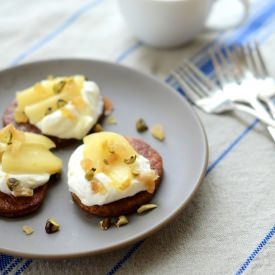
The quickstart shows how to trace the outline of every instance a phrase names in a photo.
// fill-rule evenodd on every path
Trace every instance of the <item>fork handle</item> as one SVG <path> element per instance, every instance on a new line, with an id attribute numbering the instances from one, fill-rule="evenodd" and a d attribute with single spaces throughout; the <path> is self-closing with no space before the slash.
<path id="1" fill-rule="evenodd" d="M 275 131 L 275 120 L 272 119 L 261 112 L 261 111 L 259 112 L 253 108 L 246 106 L 242 104 L 234 103 L 234 107 L 235 109 L 249 114 L 260 120 L 262 122 L 267 126 L 268 126 L 272 127 L 272 131 L 274 127 L 274 133 Z"/>

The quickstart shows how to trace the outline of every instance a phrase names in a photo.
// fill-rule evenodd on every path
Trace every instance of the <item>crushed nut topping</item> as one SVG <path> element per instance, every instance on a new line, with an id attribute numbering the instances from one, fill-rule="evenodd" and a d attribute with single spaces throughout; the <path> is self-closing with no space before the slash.
<path id="1" fill-rule="evenodd" d="M 60 230 L 60 226 L 55 219 L 51 218 L 46 221 L 45 229 L 46 233 L 51 234 L 56 232 Z"/>
<path id="2" fill-rule="evenodd" d="M 95 180 L 92 180 L 91 183 L 91 187 L 93 192 L 96 193 L 105 194 L 107 191 L 103 184 Z"/>
<path id="3" fill-rule="evenodd" d="M 91 181 L 93 179 L 96 169 L 97 168 L 91 168 L 87 173 L 86 171 L 85 178 L 89 181 Z"/>
<path id="4" fill-rule="evenodd" d="M 135 177 L 139 176 L 140 173 L 138 171 L 134 170 L 131 171 L 131 172 L 133 176 L 137 176 Z"/>
<path id="5" fill-rule="evenodd" d="M 104 218 L 104 219 L 100 221 L 100 228 L 103 230 L 108 230 L 110 228 L 111 224 L 111 219 L 109 218 Z"/>
<path id="6" fill-rule="evenodd" d="M 12 143 L 13 136 L 12 132 L 8 132 L 8 136 L 6 138 L 6 143 L 7 145 L 11 145 Z"/>
<path id="7" fill-rule="evenodd" d="M 142 132 L 146 132 L 144 131 L 148 130 L 148 127 L 145 121 L 143 120 L 145 119 L 139 118 L 136 122 L 136 130 L 141 133 Z"/>
<path id="8" fill-rule="evenodd" d="M 125 159 L 124 158 L 124 163 L 129 164 L 133 164 L 136 160 L 137 156 L 135 155 L 133 156 L 129 157 L 131 158 Z"/>
<path id="9" fill-rule="evenodd" d="M 93 162 L 92 160 L 88 158 L 85 158 L 81 160 L 81 165 L 82 169 L 86 172 L 92 169 L 93 167 Z"/>
<path id="10" fill-rule="evenodd" d="M 142 213 L 146 212 L 155 208 L 157 208 L 157 205 L 155 204 L 146 204 L 141 206 L 137 209 L 137 213 L 139 214 L 143 214 Z"/>
<path id="11" fill-rule="evenodd" d="M 126 216 L 119 216 L 116 222 L 115 221 L 115 226 L 119 228 L 120 227 L 124 225 L 127 225 L 129 222 Z"/>
<path id="12" fill-rule="evenodd" d="M 34 232 L 33 228 L 27 225 L 23 225 L 25 226 L 22 226 L 22 230 L 26 235 L 30 235 Z"/>
<path id="13" fill-rule="evenodd" d="M 48 107 L 46 111 L 45 112 L 45 116 L 51 114 L 53 110 L 52 107 Z"/>
<path id="14" fill-rule="evenodd" d="M 112 125 L 117 124 L 117 121 L 115 117 L 113 116 L 108 116 L 107 121 L 106 119 L 106 123 L 109 125 Z"/>
<path id="15" fill-rule="evenodd" d="M 12 191 L 20 184 L 20 181 L 14 178 L 8 178 L 7 183 L 8 188 Z"/>
<path id="16" fill-rule="evenodd" d="M 59 82 L 54 85 L 53 88 L 54 93 L 57 94 L 61 93 L 64 87 L 65 87 L 66 81 L 63 80 Z"/>
<path id="17" fill-rule="evenodd" d="M 113 105 L 112 101 L 108 98 L 109 97 L 104 96 L 104 115 L 107 116 L 111 114 L 114 108 Z"/>
<path id="18" fill-rule="evenodd" d="M 156 124 L 156 125 L 152 127 L 151 132 L 152 136 L 157 139 L 161 141 L 163 141 L 165 138 L 165 133 L 162 125 L 160 124 Z"/>
<path id="19" fill-rule="evenodd" d="M 106 159 L 103 160 L 103 161 L 105 165 L 109 165 L 110 164 L 108 160 Z"/>
<path id="20" fill-rule="evenodd" d="M 57 104 L 57 108 L 61 108 L 65 106 L 67 103 L 66 101 L 62 99 L 58 99 Z"/>
<path id="21" fill-rule="evenodd" d="M 12 188 L 12 195 L 15 197 L 32 197 L 34 192 L 33 193 L 33 189 L 28 188 L 21 185 L 20 186 L 20 182 L 18 182 L 18 185 L 16 182 Z"/>

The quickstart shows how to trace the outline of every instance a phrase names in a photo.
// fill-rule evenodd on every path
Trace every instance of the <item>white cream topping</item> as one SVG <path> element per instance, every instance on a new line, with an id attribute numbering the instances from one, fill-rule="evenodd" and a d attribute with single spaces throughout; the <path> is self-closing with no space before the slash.
<path id="1" fill-rule="evenodd" d="M 69 191 L 75 193 L 84 205 L 88 206 L 97 205 L 103 205 L 109 203 L 128 197 L 132 196 L 142 191 L 146 190 L 145 185 L 136 178 L 133 179 L 130 185 L 127 189 L 123 190 L 119 190 L 112 185 L 110 177 L 103 173 L 99 173 L 95 174 L 94 179 L 101 183 L 107 191 L 103 194 L 98 192 L 97 193 L 92 190 L 90 182 L 86 180 L 84 171 L 81 166 L 81 160 L 83 159 L 83 155 L 84 145 L 81 145 L 74 151 L 70 158 L 68 165 L 68 181 Z M 140 175 L 152 171 L 149 160 L 138 154 L 136 161 L 136 170 Z"/>
<path id="2" fill-rule="evenodd" d="M 63 116 L 61 111 L 58 110 L 42 118 L 39 122 L 35 124 L 41 131 L 44 134 L 55 136 L 60 138 L 69 139 L 69 138 L 82 139 L 90 130 L 96 123 L 103 110 L 103 99 L 100 93 L 99 88 L 95 82 L 89 81 L 84 81 L 83 87 L 81 91 L 81 95 L 86 103 L 86 107 L 78 109 L 73 105 L 70 102 L 64 106 L 67 109 L 72 112 L 76 119 L 69 119 Z"/>
<path id="3" fill-rule="evenodd" d="M 0 167 L 0 191 L 8 195 L 14 195 L 12 191 L 8 188 L 7 182 L 9 178 L 14 178 L 20 181 L 21 186 L 25 188 L 32 189 L 34 189 L 48 182 L 50 177 L 50 174 L 45 173 L 37 174 L 10 174 L 3 171 L 1 165 Z"/>

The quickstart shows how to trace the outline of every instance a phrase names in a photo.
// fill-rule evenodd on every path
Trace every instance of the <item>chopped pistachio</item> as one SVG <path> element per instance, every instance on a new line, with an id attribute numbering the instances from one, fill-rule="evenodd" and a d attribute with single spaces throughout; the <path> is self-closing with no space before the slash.
<path id="1" fill-rule="evenodd" d="M 163 127 L 161 124 L 156 124 L 156 125 L 152 127 L 151 132 L 152 136 L 157 139 L 161 141 L 163 141 L 165 139 L 165 135 Z"/>
<path id="2" fill-rule="evenodd" d="M 45 112 L 45 116 L 51 114 L 52 112 L 52 108 L 50 107 L 49 106 Z"/>
<path id="3" fill-rule="evenodd" d="M 108 160 L 106 159 L 103 160 L 103 161 L 105 165 L 109 165 L 110 164 Z"/>
<path id="4" fill-rule="evenodd" d="M 60 227 L 60 226 L 55 219 L 51 218 L 49 219 L 48 219 L 46 223 L 45 228 L 46 233 L 51 234 L 56 232 L 59 231 Z"/>
<path id="5" fill-rule="evenodd" d="M 114 108 L 113 105 L 112 101 L 106 96 L 104 96 L 104 116 L 107 116 L 111 114 Z"/>
<path id="6" fill-rule="evenodd" d="M 33 228 L 27 225 L 23 225 L 25 226 L 22 226 L 22 230 L 26 235 L 30 235 L 34 232 Z"/>
<path id="7" fill-rule="evenodd" d="M 127 217 L 125 216 L 119 216 L 116 222 L 115 223 L 116 227 L 118 227 L 118 228 L 129 223 Z"/>
<path id="8" fill-rule="evenodd" d="M 14 178 L 8 178 L 7 183 L 8 188 L 12 191 L 20 184 L 20 181 Z"/>
<path id="9" fill-rule="evenodd" d="M 143 120 L 145 119 L 139 118 L 136 122 L 136 130 L 139 132 L 144 132 L 149 129 L 148 128 L 148 127 L 145 121 Z"/>
<path id="10" fill-rule="evenodd" d="M 117 124 L 117 121 L 115 117 L 113 116 L 108 116 L 107 121 L 106 119 L 106 123 L 109 125 L 112 125 Z"/>
<path id="11" fill-rule="evenodd" d="M 18 186 L 17 186 L 13 189 L 12 194 L 15 197 L 32 197 L 33 195 L 33 189 L 28 188 L 20 186 L 19 184 Z"/>
<path id="12" fill-rule="evenodd" d="M 100 221 L 100 228 L 103 230 L 108 230 L 110 228 L 111 224 L 111 219 L 109 218 L 104 218 L 104 219 Z"/>
<path id="13" fill-rule="evenodd" d="M 96 169 L 97 168 L 93 168 L 91 169 L 85 174 L 85 178 L 89 181 L 91 181 L 93 179 Z"/>
<path id="14" fill-rule="evenodd" d="M 11 131 L 7 131 L 9 132 L 5 133 L 5 136 L 2 138 L 1 143 L 6 143 L 4 144 L 10 145 L 12 144 L 12 140 L 13 136 Z"/>
<path id="15" fill-rule="evenodd" d="M 67 103 L 66 101 L 62 99 L 58 99 L 57 103 L 57 107 L 60 108 L 64 107 Z"/>
<path id="16" fill-rule="evenodd" d="M 146 212 L 155 208 L 157 208 L 157 205 L 155 204 L 146 204 L 141 206 L 137 209 L 137 213 L 139 214 L 143 214 L 142 213 Z"/>
<path id="17" fill-rule="evenodd" d="M 139 176 L 140 173 L 136 170 L 133 170 L 132 173 L 133 176 Z"/>
<path id="18" fill-rule="evenodd" d="M 11 145 L 12 143 L 13 134 L 10 132 L 9 139 L 7 143 L 7 145 Z"/>
<path id="19" fill-rule="evenodd" d="M 129 158 L 127 159 L 124 159 L 124 163 L 128 164 L 132 164 L 136 161 L 136 157 L 138 156 L 134 155 Z"/>
<path id="20" fill-rule="evenodd" d="M 53 88 L 54 93 L 57 94 L 61 93 L 66 83 L 67 82 L 63 80 L 59 82 L 54 85 Z"/>
<path id="21" fill-rule="evenodd" d="M 95 131 L 95 133 L 104 131 L 104 130 L 101 124 L 98 123 L 94 126 L 93 131 L 94 133 Z"/>

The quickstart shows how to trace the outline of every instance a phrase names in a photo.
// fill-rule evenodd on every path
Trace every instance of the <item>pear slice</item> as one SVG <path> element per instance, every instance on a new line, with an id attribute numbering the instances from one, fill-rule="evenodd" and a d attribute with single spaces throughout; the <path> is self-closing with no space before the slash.
<path id="1" fill-rule="evenodd" d="M 25 138 L 24 143 L 29 144 L 38 144 L 43 146 L 47 149 L 51 149 L 56 147 L 55 143 L 50 139 L 42 135 L 28 132 L 25 132 Z"/>
<path id="2" fill-rule="evenodd" d="M 127 140 L 122 136 L 118 134 L 111 132 L 102 132 L 98 133 L 95 133 L 87 136 L 83 139 L 85 147 L 84 148 L 84 158 L 91 158 L 95 160 L 100 159 L 110 159 L 111 161 L 123 163 L 125 159 L 129 159 L 132 156 L 137 155 L 137 153 Z"/>
<path id="3" fill-rule="evenodd" d="M 108 173 L 111 179 L 112 179 L 115 186 L 117 188 L 123 191 L 124 190 L 128 188 L 130 186 L 132 178 L 133 178 L 132 175 L 130 167 L 128 165 L 118 164 L 119 165 L 114 165 L 110 171 Z"/>
<path id="4" fill-rule="evenodd" d="M 44 100 L 52 96 L 56 95 L 57 91 L 58 92 L 55 88 L 57 87 L 60 82 L 64 81 L 71 80 L 75 83 L 75 87 L 74 87 L 78 92 L 82 89 L 84 81 L 84 76 L 75 76 L 69 78 L 63 77 L 59 77 L 52 79 L 44 80 L 38 83 L 37 83 L 33 86 L 22 91 L 17 93 L 16 98 L 17 103 L 18 107 L 18 111 L 24 111 L 25 107 Z"/>
<path id="5" fill-rule="evenodd" d="M 133 178 L 132 169 L 132 163 L 128 163 L 132 156 L 134 160 L 138 154 L 126 139 L 122 136 L 118 134 L 110 132 L 102 132 L 98 133 L 92 134 L 84 138 L 84 159 L 89 160 L 94 168 L 96 168 L 96 173 L 103 172 L 112 179 L 112 185 L 117 189 L 122 191 L 128 188 Z"/>
<path id="6" fill-rule="evenodd" d="M 25 113 L 27 116 L 31 124 L 34 124 L 41 120 L 42 118 L 48 114 L 57 110 L 58 108 L 58 101 L 61 100 L 64 102 L 68 100 L 70 98 L 69 97 L 68 93 L 63 92 L 61 93 L 56 95 L 39 102 L 36 103 L 25 107 Z"/>
<path id="7" fill-rule="evenodd" d="M 11 151 L 7 151 L 3 152 L 2 157 L 2 168 L 4 172 L 9 173 L 20 173 L 24 174 L 33 173 L 47 173 L 52 174 L 60 172 L 62 167 L 62 163 L 61 160 L 48 150 L 45 146 L 38 144 L 26 144 L 21 145 L 19 149 L 14 153 Z"/>
<path id="8" fill-rule="evenodd" d="M 18 110 L 23 111 L 26 106 L 30 105 L 45 99 L 53 95 L 53 92 L 49 92 L 51 91 L 47 89 L 47 90 L 39 83 L 38 83 L 33 86 L 34 87 L 29 88 L 17 93 L 16 95 L 16 99 L 18 107 Z"/>

